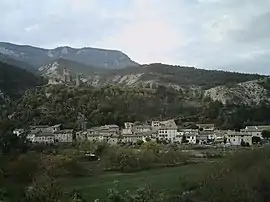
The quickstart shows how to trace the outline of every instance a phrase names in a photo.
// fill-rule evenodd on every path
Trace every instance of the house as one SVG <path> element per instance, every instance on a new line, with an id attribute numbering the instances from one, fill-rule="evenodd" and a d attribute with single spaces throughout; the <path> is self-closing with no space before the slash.
<path id="1" fill-rule="evenodd" d="M 80 132 L 76 132 L 76 140 L 78 141 L 82 141 L 87 140 L 87 132 L 85 131 L 78 131 Z"/>
<path id="2" fill-rule="evenodd" d="M 200 144 L 207 144 L 208 142 L 208 134 L 207 133 L 205 134 L 206 133 L 201 134 L 203 133 L 199 134 L 196 138 L 197 143 Z"/>
<path id="3" fill-rule="evenodd" d="M 29 133 L 28 133 L 26 137 L 28 141 L 33 142 L 31 143 L 35 142 L 35 138 L 40 132 L 41 134 L 41 130 L 39 129 L 31 129 Z"/>
<path id="4" fill-rule="evenodd" d="M 183 137 L 182 133 L 178 132 L 177 133 L 177 134 L 175 138 L 175 143 L 182 143 L 182 139 Z"/>
<path id="5" fill-rule="evenodd" d="M 148 141 L 147 140 L 147 139 L 152 140 L 153 138 L 153 132 L 151 131 L 147 131 L 149 132 L 143 132 L 130 134 L 126 134 L 121 136 L 121 141 L 125 143 L 136 143 L 140 140 L 144 142 Z"/>
<path id="6" fill-rule="evenodd" d="M 135 143 L 139 140 L 143 140 L 143 136 L 140 134 L 133 134 L 129 135 L 123 135 L 121 138 L 121 142 L 126 143 Z"/>
<path id="7" fill-rule="evenodd" d="M 22 135 L 25 131 L 23 130 L 25 129 L 15 129 L 13 130 L 13 134 L 14 134 L 18 136 Z"/>
<path id="8" fill-rule="evenodd" d="M 213 132 L 215 129 L 215 125 L 213 124 L 197 124 L 196 126 L 198 127 L 200 131 L 206 131 L 211 132 L 209 131 Z"/>
<path id="9" fill-rule="evenodd" d="M 177 134 L 177 129 L 178 129 L 176 124 L 174 120 L 169 120 L 167 121 L 159 122 L 159 126 L 157 130 L 158 139 L 163 141 L 172 142 L 176 142 L 176 136 L 180 134 L 178 132 Z"/>
<path id="10" fill-rule="evenodd" d="M 119 132 L 120 130 L 118 125 L 106 125 L 103 127 L 107 129 L 105 130 L 109 130 L 109 131 L 114 133 L 115 134 L 119 134 Z"/>
<path id="11" fill-rule="evenodd" d="M 216 139 L 216 135 L 214 131 L 199 131 L 199 136 L 207 136 L 207 140 L 209 141 L 213 141 L 212 142 Z"/>
<path id="12" fill-rule="evenodd" d="M 245 144 L 252 145 L 252 135 L 248 133 L 243 132 L 229 131 L 228 131 L 226 135 L 226 143 L 229 143 L 231 145 L 240 145 Z"/>
<path id="13" fill-rule="evenodd" d="M 181 129 L 178 131 L 184 135 L 193 134 L 199 135 L 197 134 L 199 134 L 199 130 L 197 129 Z"/>
<path id="14" fill-rule="evenodd" d="M 87 139 L 90 141 L 105 141 L 112 144 L 116 144 L 118 142 L 119 132 L 119 126 L 115 125 L 103 125 L 105 126 L 96 127 L 90 128 L 92 129 L 87 130 Z"/>
<path id="15" fill-rule="evenodd" d="M 217 143 L 222 143 L 220 144 L 224 143 L 225 137 L 228 131 L 226 130 L 215 130 L 215 136 L 216 138 L 214 142 Z"/>
<path id="16" fill-rule="evenodd" d="M 117 134 L 113 135 L 104 135 L 103 137 L 103 141 L 104 141 L 111 145 L 116 145 L 119 141 L 119 135 L 115 135 Z"/>
<path id="17" fill-rule="evenodd" d="M 53 133 L 54 132 L 48 131 L 39 131 L 39 132 L 35 134 L 34 141 L 36 143 L 52 144 L 53 144 L 55 139 L 53 138 L 55 137 Z"/>
<path id="18" fill-rule="evenodd" d="M 131 129 L 134 125 L 134 123 L 130 122 L 126 122 L 124 123 L 125 129 Z"/>
<path id="19" fill-rule="evenodd" d="M 160 127 L 160 121 L 152 121 L 151 125 L 153 127 L 151 128 L 156 128 Z"/>
<path id="20" fill-rule="evenodd" d="M 61 124 L 56 124 L 58 125 L 51 126 L 52 133 L 53 132 L 61 131 L 60 130 L 61 128 Z"/>
<path id="21" fill-rule="evenodd" d="M 98 135 L 100 134 L 95 134 L 87 133 L 87 140 L 93 142 L 98 142 L 103 141 L 103 136 Z"/>
<path id="22" fill-rule="evenodd" d="M 189 144 L 196 144 L 197 142 L 197 133 L 189 133 L 184 137 L 186 137 L 186 141 L 187 140 Z"/>
<path id="23" fill-rule="evenodd" d="M 95 134 L 98 135 L 102 136 L 106 135 L 110 136 L 111 135 L 119 135 L 119 126 L 115 125 L 103 125 L 105 126 L 95 127 L 94 127 L 86 131 L 91 135 Z"/>
<path id="24" fill-rule="evenodd" d="M 71 129 L 68 129 L 64 130 L 58 130 L 54 131 L 55 138 L 55 142 L 62 143 L 71 143 L 73 140 L 73 130 Z"/>
<path id="25" fill-rule="evenodd" d="M 141 133 L 148 132 L 152 130 L 151 126 L 147 124 L 140 124 L 138 125 L 134 125 L 132 128 L 133 133 Z"/>
<path id="26" fill-rule="evenodd" d="M 262 140 L 262 132 L 266 130 L 270 130 L 270 126 L 268 125 L 264 125 L 262 126 L 246 126 L 245 129 L 241 129 L 240 132 L 244 132 L 252 135 L 252 137 L 260 137 Z"/>
<path id="27" fill-rule="evenodd" d="M 132 128 L 124 128 L 123 130 L 122 128 L 121 134 L 124 135 L 129 135 L 133 134 L 133 132 Z"/>
<path id="28" fill-rule="evenodd" d="M 197 134 L 198 136 L 199 130 L 197 129 L 179 129 L 178 131 L 178 135 L 181 136 L 182 136 L 181 142 L 181 144 L 184 137 L 186 141 L 186 142 L 190 144 L 196 144 L 197 138 Z"/>

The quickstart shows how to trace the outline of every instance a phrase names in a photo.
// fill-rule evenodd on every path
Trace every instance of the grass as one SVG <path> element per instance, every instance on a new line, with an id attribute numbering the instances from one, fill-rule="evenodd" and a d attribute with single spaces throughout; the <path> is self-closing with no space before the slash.
<path id="1" fill-rule="evenodd" d="M 120 191 L 131 190 L 129 191 L 135 190 L 139 188 L 146 187 L 150 185 L 153 189 L 163 191 L 178 191 L 183 190 L 185 185 L 190 184 L 194 184 L 201 181 L 213 166 L 212 163 L 201 163 L 199 164 L 192 164 L 179 167 L 170 168 L 166 168 L 144 171 L 133 173 L 106 173 L 102 175 L 93 177 L 79 178 L 72 178 L 65 181 L 65 185 L 66 189 L 70 190 L 75 189 L 81 191 L 86 198 L 91 201 L 98 198 L 103 199 L 106 195 L 108 189 L 114 188 L 117 183 L 117 187 Z"/>

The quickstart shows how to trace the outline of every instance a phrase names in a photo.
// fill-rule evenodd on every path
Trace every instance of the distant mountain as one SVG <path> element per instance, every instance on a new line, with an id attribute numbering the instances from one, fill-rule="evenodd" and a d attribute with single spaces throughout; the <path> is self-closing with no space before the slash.
<path id="1" fill-rule="evenodd" d="M 43 80 L 42 78 L 37 76 L 32 73 L 20 68 L 6 63 L 0 62 L 0 93 L 2 98 L 5 97 L 16 98 L 20 96 L 26 89 L 34 87 L 43 84 Z"/>
<path id="2" fill-rule="evenodd" d="M 113 50 L 107 50 L 103 49 L 91 48 L 86 47 L 86 48 L 77 49 L 69 47 L 60 47 L 53 49 L 46 49 L 40 48 L 24 45 L 17 45 L 9 43 L 0 42 L 0 53 L 8 56 L 13 59 L 21 61 L 29 64 L 37 68 L 47 64 L 61 58 L 69 60 L 87 65 L 94 66 L 99 68 L 114 69 L 121 69 L 127 67 L 134 66 L 138 66 L 138 64 L 130 59 L 127 55 L 119 51 Z"/>

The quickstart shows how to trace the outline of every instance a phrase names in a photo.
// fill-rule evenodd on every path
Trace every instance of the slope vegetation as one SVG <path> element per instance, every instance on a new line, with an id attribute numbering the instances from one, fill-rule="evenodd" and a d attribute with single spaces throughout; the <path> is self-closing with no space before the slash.
<path id="1" fill-rule="evenodd" d="M 20 96 L 26 89 L 30 88 L 43 84 L 43 82 L 42 78 L 36 76 L 32 73 L 20 68 L 1 62 L 0 63 L 0 89 L 2 93 L 12 98 L 16 98 Z"/>

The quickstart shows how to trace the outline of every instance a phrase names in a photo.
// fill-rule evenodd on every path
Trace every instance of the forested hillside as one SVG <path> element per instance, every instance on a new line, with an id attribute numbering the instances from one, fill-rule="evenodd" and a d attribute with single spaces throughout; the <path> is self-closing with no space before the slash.
<path id="1" fill-rule="evenodd" d="M 159 88 L 158 90 L 127 88 L 113 86 L 109 86 L 100 88 L 79 88 L 67 87 L 59 85 L 59 86 L 44 87 L 29 91 L 16 103 L 8 109 L 2 109 L 2 115 L 6 116 L 10 113 L 15 113 L 13 120 L 26 124 L 51 124 L 62 123 L 67 127 L 77 127 L 78 115 L 83 114 L 89 122 L 89 126 L 94 126 L 104 124 L 117 124 L 122 125 L 126 121 L 144 121 L 152 119 L 158 119 L 166 117 L 175 117 L 183 114 L 187 116 L 198 113 L 200 105 L 195 99 L 192 103 L 186 100 L 183 95 L 172 89 Z"/>
<path id="2" fill-rule="evenodd" d="M 10 114 L 13 114 L 11 121 L 18 123 L 23 126 L 34 124 L 34 125 L 55 124 L 61 123 L 66 128 L 78 128 L 81 122 L 80 116 L 84 115 L 89 127 L 107 124 L 117 124 L 121 126 L 127 121 L 139 121 L 143 122 L 158 119 L 160 120 L 173 118 L 180 124 L 187 122 L 192 124 L 199 123 L 213 123 L 222 128 L 238 129 L 250 124 L 270 124 L 270 105 L 267 101 L 255 106 L 229 105 L 224 105 L 218 101 L 214 102 L 207 98 L 197 97 L 192 97 L 187 94 L 179 93 L 179 91 L 169 88 L 160 87 L 156 89 L 130 88 L 115 86 L 109 86 L 98 88 L 83 87 L 77 88 L 59 85 L 55 86 L 42 87 L 27 91 L 21 99 L 8 106 L 2 106 L 2 119 L 6 119 Z"/>
<path id="3" fill-rule="evenodd" d="M 243 82 L 252 80 L 256 80 L 264 77 L 264 76 L 252 74 L 247 74 L 232 72 L 199 69 L 191 67 L 176 66 L 161 64 L 152 64 L 148 65 L 144 65 L 139 67 L 134 67 L 118 70 L 112 70 L 104 72 L 103 73 L 93 77 L 93 80 L 99 84 L 99 85 L 111 83 L 130 86 L 139 86 L 142 84 L 152 83 L 162 85 L 169 86 L 173 86 L 177 88 L 194 86 L 199 87 L 206 89 L 220 85 L 231 85 Z"/>
<path id="4" fill-rule="evenodd" d="M 0 62 L 8 64 L 14 66 L 19 67 L 26 70 L 31 72 L 34 73 L 38 73 L 38 72 L 34 67 L 27 63 L 17 60 L 14 59 L 6 55 L 0 53 Z"/>
<path id="5" fill-rule="evenodd" d="M 0 90 L 6 95 L 12 98 L 18 98 L 26 89 L 34 87 L 43 84 L 43 79 L 40 77 L 34 75 L 34 74 L 27 71 L 23 69 L 10 65 L 6 63 L 0 62 Z"/>

